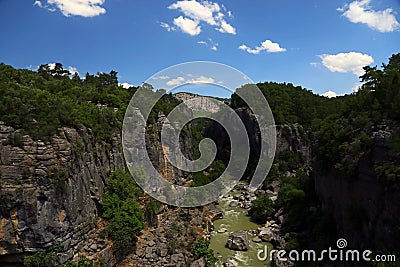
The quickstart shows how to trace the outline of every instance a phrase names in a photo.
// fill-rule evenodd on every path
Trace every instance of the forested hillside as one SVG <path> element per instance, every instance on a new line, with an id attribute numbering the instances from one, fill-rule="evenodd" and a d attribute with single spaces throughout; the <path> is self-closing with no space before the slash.
<path id="1" fill-rule="evenodd" d="M 381 67 L 364 67 L 365 74 L 360 77 L 363 84 L 358 92 L 334 98 L 321 97 L 304 88 L 288 83 L 265 82 L 257 84 L 269 103 L 278 129 L 278 139 L 289 144 L 287 149 L 281 144 L 270 172 L 266 178 L 262 190 L 266 192 L 279 183 L 276 200 L 265 194 L 259 194 L 249 210 L 249 215 L 255 222 L 264 224 L 272 219 L 282 218 L 282 235 L 287 249 L 306 247 L 326 248 L 339 237 L 345 237 L 354 245 L 364 244 L 375 249 L 396 253 L 400 251 L 399 211 L 400 168 L 400 54 L 395 54 Z M 55 195 L 58 201 L 54 210 L 66 212 L 62 187 L 75 202 L 71 187 L 78 184 L 87 191 L 87 197 L 92 200 L 90 216 L 101 216 L 110 222 L 110 228 L 102 232 L 103 237 L 110 237 L 121 251 L 136 241 L 133 234 L 139 235 L 144 225 L 156 225 L 157 212 L 162 209 L 158 203 L 149 202 L 139 189 L 132 185 L 134 192 L 127 192 L 130 176 L 118 171 L 110 177 L 111 171 L 123 167 L 121 143 L 115 138 L 120 134 L 125 110 L 137 87 L 119 87 L 117 72 L 87 74 L 83 78 L 64 70 L 62 64 L 41 65 L 37 71 L 16 69 L 2 63 L 0 67 L 0 120 L 4 125 L 6 139 L 1 146 L 6 149 L 0 163 L 8 168 L 0 175 L 2 191 L 4 180 L 8 183 L 7 191 L 12 187 L 14 191 L 0 192 L 5 207 L 1 215 L 12 224 L 14 208 L 7 201 L 24 202 L 24 196 L 33 195 L 21 189 L 28 181 L 35 189 L 40 203 L 48 201 Z M 219 148 L 229 150 L 225 138 L 211 122 L 199 120 L 184 130 L 182 136 L 192 157 L 198 158 L 197 144 L 206 136 L 216 137 Z M 181 182 L 193 186 L 204 185 L 217 178 L 225 169 L 227 152 L 220 155 L 207 170 L 184 178 Z M 158 137 L 159 114 L 168 114 L 180 101 L 168 93 L 157 103 L 147 122 L 155 127 L 147 131 L 154 142 Z M 177 181 L 176 172 L 168 169 L 158 145 L 147 144 L 155 162 Z M 234 93 L 231 99 L 231 106 L 245 119 L 246 104 Z M 21 169 L 15 179 L 12 175 L 15 169 L 7 153 L 24 157 L 17 165 Z M 202 240 L 202 253 L 193 253 L 196 257 L 212 254 Z M 208 223 L 198 222 L 200 231 L 209 231 Z M 195 231 L 187 231 L 184 235 L 191 236 L 191 245 L 195 244 Z M 40 150 L 44 147 L 55 156 L 46 158 Z M 183 243 L 167 249 L 173 254 L 176 248 L 184 247 Z M 258 145 L 256 136 L 250 136 L 252 146 Z M 127 196 L 118 196 L 117 192 L 122 186 Z M 189 211 L 178 210 L 182 217 L 190 216 Z M 257 158 L 253 155 L 249 167 L 255 166 Z M 365 202 L 366 197 L 374 205 L 370 210 Z M 175 224 L 171 239 L 180 231 Z M 352 205 L 341 203 L 339 198 L 351 201 Z M 236 90 L 247 90 L 247 85 Z M 47 169 L 54 164 L 58 169 Z M 343 194 L 330 194 L 329 190 Z M 258 126 L 248 121 L 246 125 Z M 76 159 L 76 164 L 67 159 Z M 42 243 L 34 245 L 36 250 Z M 143 202 L 138 205 L 139 197 Z M 112 181 L 107 187 L 106 181 Z"/>

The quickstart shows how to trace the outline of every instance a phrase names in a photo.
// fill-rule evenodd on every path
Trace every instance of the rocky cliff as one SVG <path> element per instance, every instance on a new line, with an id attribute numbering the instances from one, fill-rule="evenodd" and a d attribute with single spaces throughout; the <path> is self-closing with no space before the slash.
<path id="1" fill-rule="evenodd" d="M 220 108 L 217 104 L 212 101 L 210 97 L 202 96 L 194 94 L 182 92 L 174 94 L 174 97 L 181 101 L 185 102 L 187 100 L 186 104 L 193 112 L 200 111 L 210 113 L 214 113 L 219 112 Z M 196 101 L 187 101 L 192 99 L 196 98 Z"/>
<path id="2" fill-rule="evenodd" d="M 112 252 L 112 247 L 109 241 L 99 240 L 97 236 L 100 228 L 105 226 L 98 220 L 102 212 L 101 202 L 104 188 L 107 183 L 110 172 L 116 169 L 126 169 L 122 151 L 121 138 L 120 133 L 115 133 L 111 143 L 100 142 L 94 138 L 90 129 L 83 126 L 77 129 L 64 127 L 59 129 L 58 133 L 45 142 L 40 140 L 34 141 L 27 135 L 23 135 L 19 131 L 0 122 L 0 266 L 22 266 L 24 256 L 43 250 L 55 245 L 61 245 L 60 263 L 77 256 L 80 252 L 87 255 L 89 259 L 100 259 L 108 266 L 114 266 L 117 261 Z M 179 184 L 184 184 L 190 179 L 190 175 L 186 174 L 175 168 L 168 163 L 159 140 L 159 132 L 165 118 L 164 114 L 159 114 L 158 122 L 149 130 L 147 137 L 147 150 L 156 168 L 170 181 Z M 193 158 L 190 130 L 182 140 L 183 154 Z"/>
<path id="3" fill-rule="evenodd" d="M 320 172 L 317 168 L 315 177 L 316 191 L 322 204 L 322 208 L 333 215 L 339 236 L 349 241 L 349 246 L 359 249 L 365 249 L 386 250 L 386 252 L 396 252 L 400 246 L 400 232 L 398 228 L 400 207 L 399 183 L 395 181 L 389 181 L 377 176 L 376 169 L 377 164 L 385 162 L 389 163 L 386 168 L 390 165 L 390 157 L 389 148 L 387 142 L 395 129 L 391 126 L 383 125 L 374 130 L 371 135 L 373 139 L 372 149 L 361 158 L 356 167 L 356 170 L 353 175 L 349 175 L 332 167 L 326 172 Z"/>
<path id="4" fill-rule="evenodd" d="M 297 153 L 309 164 L 311 159 L 311 148 L 308 135 L 301 125 L 297 124 L 286 125 L 276 125 L 276 155 L 281 152 L 287 150 Z M 243 122 L 247 131 L 247 136 L 249 137 L 250 151 L 250 156 L 248 168 L 243 176 L 249 179 L 252 175 L 252 171 L 257 164 L 260 153 L 260 146 L 261 138 L 259 126 L 255 117 L 247 108 L 238 108 L 236 111 Z M 212 122 L 210 127 L 204 130 L 204 135 L 215 140 L 218 149 L 217 154 L 217 159 L 221 160 L 226 164 L 228 164 L 230 153 L 230 143 L 228 135 L 221 125 L 216 122 Z"/>
<path id="5" fill-rule="evenodd" d="M 107 182 L 110 171 L 119 168 L 125 168 L 119 138 L 115 135 L 111 144 L 99 143 L 93 138 L 90 129 L 83 127 L 76 129 L 63 127 L 47 142 L 32 140 L 28 135 L 23 135 L 13 128 L 0 123 L 0 171 L 1 175 L 0 246 L 0 263 L 5 264 L 17 263 L 21 264 L 24 256 L 36 251 L 44 249 L 59 243 L 63 248 L 65 253 L 61 261 L 71 258 L 75 254 L 80 252 L 91 231 L 95 226 L 97 217 L 101 212 L 101 201 L 104 187 Z"/>
<path id="6" fill-rule="evenodd" d="M 366 249 L 367 248 L 390 252 L 398 251 L 400 244 L 399 217 L 400 197 L 398 193 L 399 183 L 395 181 L 387 181 L 387 177 L 378 177 L 376 171 L 377 164 L 389 163 L 383 167 L 387 169 L 394 164 L 390 157 L 388 142 L 397 126 L 380 125 L 375 127 L 370 136 L 373 141 L 371 150 L 363 155 L 357 165 L 354 175 L 338 170 L 331 166 L 328 171 L 322 171 L 313 152 L 317 149 L 315 144 L 316 140 L 312 133 L 305 131 L 301 125 L 297 124 L 277 125 L 277 138 L 276 155 L 285 150 L 290 150 L 301 156 L 315 182 L 315 191 L 320 203 L 312 203 L 314 210 L 317 206 L 332 216 L 339 238 L 345 238 L 352 248 Z M 245 109 L 236 110 L 244 122 L 250 138 L 251 153 L 250 166 L 258 158 L 260 139 L 259 131 L 256 126 L 254 116 Z M 219 124 L 215 123 L 205 132 L 207 136 L 217 140 L 218 150 L 217 157 L 226 162 L 229 158 L 229 140 Z M 249 177 L 251 173 L 247 171 L 245 175 Z"/>

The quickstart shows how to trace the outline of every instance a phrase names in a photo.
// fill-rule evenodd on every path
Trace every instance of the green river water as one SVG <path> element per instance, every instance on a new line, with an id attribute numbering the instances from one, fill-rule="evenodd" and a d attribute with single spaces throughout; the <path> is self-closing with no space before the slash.
<path id="1" fill-rule="evenodd" d="M 257 259 L 257 251 L 263 249 L 266 244 L 270 250 L 272 245 L 266 242 L 256 243 L 251 240 L 255 237 L 248 233 L 249 245 L 249 250 L 245 251 L 234 251 L 227 248 L 225 246 L 231 232 L 242 230 L 248 231 L 251 230 L 256 230 L 261 226 L 250 221 L 250 217 L 247 216 L 247 210 L 237 207 L 230 207 L 229 204 L 233 200 L 232 196 L 227 198 L 221 198 L 217 206 L 223 213 L 223 219 L 214 220 L 214 230 L 211 234 L 210 244 L 210 248 L 213 249 L 215 255 L 219 260 L 216 265 L 217 267 L 223 266 L 223 263 L 229 260 L 234 260 L 232 262 L 235 266 L 246 267 L 260 267 L 269 266 L 269 261 L 261 261 Z M 217 231 L 222 228 L 228 229 L 225 233 L 218 233 Z M 234 194 L 238 192 L 231 192 Z"/>

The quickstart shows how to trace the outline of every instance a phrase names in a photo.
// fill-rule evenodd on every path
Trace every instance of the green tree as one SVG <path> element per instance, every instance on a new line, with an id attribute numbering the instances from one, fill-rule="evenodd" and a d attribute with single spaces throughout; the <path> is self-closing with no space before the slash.
<path id="1" fill-rule="evenodd" d="M 257 199 L 253 201 L 250 209 L 248 212 L 249 216 L 250 216 L 252 221 L 262 224 L 266 222 L 267 218 L 273 214 L 274 210 L 273 203 L 269 197 L 265 195 L 264 195 L 257 197 Z"/>
<path id="2" fill-rule="evenodd" d="M 112 172 L 105 190 L 103 198 L 103 206 L 104 210 L 103 217 L 109 220 L 109 223 L 106 229 L 102 232 L 102 236 L 106 237 L 110 236 L 113 241 L 115 251 L 123 255 L 131 249 L 136 239 L 135 236 L 139 234 L 143 228 L 143 213 L 137 201 L 137 197 L 142 194 L 142 191 L 138 188 L 130 174 L 121 170 L 117 170 Z"/>
<path id="3" fill-rule="evenodd" d="M 200 239 L 193 243 L 190 247 L 191 252 L 192 252 L 195 259 L 200 259 L 198 258 L 204 257 L 206 262 L 206 266 L 214 266 L 214 264 L 217 260 L 217 259 L 214 255 L 213 250 L 209 248 L 209 241 L 203 238 L 200 238 Z"/>

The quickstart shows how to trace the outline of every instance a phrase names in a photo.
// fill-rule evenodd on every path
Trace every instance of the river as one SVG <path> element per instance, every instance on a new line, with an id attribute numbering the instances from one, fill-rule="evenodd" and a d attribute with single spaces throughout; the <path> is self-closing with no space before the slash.
<path id="1" fill-rule="evenodd" d="M 247 214 L 247 210 L 239 207 L 230 207 L 229 204 L 234 199 L 231 197 L 221 198 L 217 207 L 219 209 L 223 212 L 223 218 L 214 221 L 214 229 L 211 234 L 210 243 L 210 248 L 213 249 L 215 255 L 219 259 L 216 265 L 218 267 L 222 267 L 224 262 L 229 261 L 235 266 L 246 267 L 259 267 L 270 266 L 268 261 L 262 261 L 258 260 L 257 255 L 258 250 L 263 250 L 266 244 L 270 250 L 272 245 L 266 242 L 256 243 L 252 241 L 255 235 L 252 235 L 251 230 L 256 230 L 261 226 L 250 221 L 250 217 Z M 248 232 L 249 246 L 249 250 L 245 251 L 234 251 L 227 248 L 225 246 L 231 232 L 239 231 L 240 230 L 244 230 Z M 218 233 L 217 231 L 222 228 L 228 229 L 225 233 Z M 240 193 L 240 191 L 232 191 L 231 195 Z"/>

